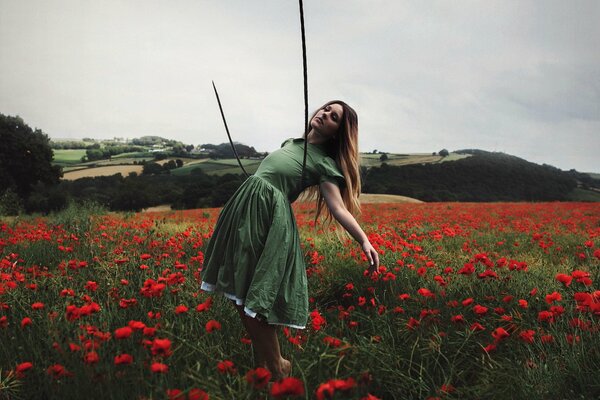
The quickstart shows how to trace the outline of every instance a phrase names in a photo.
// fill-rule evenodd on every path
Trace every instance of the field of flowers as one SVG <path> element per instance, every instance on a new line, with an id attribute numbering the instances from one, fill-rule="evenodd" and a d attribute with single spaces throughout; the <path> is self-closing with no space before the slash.
<path id="1" fill-rule="evenodd" d="M 361 399 L 595 399 L 600 397 L 600 209 L 598 203 L 388 204 L 364 205 L 360 224 L 380 253 L 380 270 L 369 276 L 359 245 L 353 242 L 340 243 L 333 234 L 312 225 L 314 208 L 297 202 L 294 206 L 308 265 L 311 319 L 307 330 L 280 329 L 281 352 L 293 362 L 292 377 L 272 383 L 267 370 L 253 367 L 251 342 L 245 335 L 235 309 L 222 296 L 199 291 L 205 247 L 219 210 L 207 209 L 180 212 L 109 214 L 90 206 L 74 206 L 47 218 L 0 219 L 0 399 L 84 399 L 270 399 L 274 398 Z"/>

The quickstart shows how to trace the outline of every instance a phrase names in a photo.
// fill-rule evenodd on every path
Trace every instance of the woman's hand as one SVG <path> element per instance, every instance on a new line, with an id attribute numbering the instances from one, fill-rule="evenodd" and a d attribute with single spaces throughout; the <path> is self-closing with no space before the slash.
<path id="1" fill-rule="evenodd" d="M 363 251 L 369 262 L 369 273 L 376 271 L 379 266 L 379 259 L 377 251 L 376 251 L 368 240 L 365 240 L 361 245 Z"/>

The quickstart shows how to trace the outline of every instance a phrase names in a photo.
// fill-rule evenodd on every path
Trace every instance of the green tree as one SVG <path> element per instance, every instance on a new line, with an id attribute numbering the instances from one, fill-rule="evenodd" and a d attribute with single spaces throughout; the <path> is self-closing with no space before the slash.
<path id="1" fill-rule="evenodd" d="M 10 188 L 23 199 L 30 193 L 32 186 L 38 182 L 50 184 L 57 184 L 62 176 L 62 167 L 52 165 L 53 154 L 48 136 L 39 129 L 32 130 L 19 116 L 13 117 L 0 114 L 0 193 Z"/>

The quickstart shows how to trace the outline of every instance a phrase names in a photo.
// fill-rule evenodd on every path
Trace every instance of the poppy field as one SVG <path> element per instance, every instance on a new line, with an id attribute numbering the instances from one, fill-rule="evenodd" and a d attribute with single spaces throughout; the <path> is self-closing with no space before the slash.
<path id="1" fill-rule="evenodd" d="M 380 255 L 380 269 L 369 275 L 364 255 L 355 241 L 339 242 L 331 228 L 313 224 L 314 206 L 302 202 L 293 205 L 306 259 L 310 301 L 310 319 L 306 330 L 280 328 L 282 354 L 293 362 L 291 377 L 273 383 L 269 371 L 253 365 L 252 347 L 234 307 L 222 295 L 200 291 L 204 250 L 220 209 L 113 214 L 92 206 L 74 205 L 49 217 L 0 218 L 0 399 L 280 399 L 287 398 L 312 399 L 600 399 L 600 205 L 596 203 L 486 203 L 364 204 L 359 223 Z"/>

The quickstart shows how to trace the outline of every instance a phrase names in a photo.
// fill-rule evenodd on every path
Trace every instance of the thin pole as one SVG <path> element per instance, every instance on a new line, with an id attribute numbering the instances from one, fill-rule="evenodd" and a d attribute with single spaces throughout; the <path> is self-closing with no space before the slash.
<path id="1" fill-rule="evenodd" d="M 301 176 L 300 191 L 304 187 L 305 177 L 305 172 L 307 156 L 308 132 L 308 94 L 307 71 L 306 42 L 305 44 L 305 30 L 304 21 L 303 4 L 302 0 L 299 0 L 300 19 L 301 27 L 302 46 L 303 62 L 304 91 L 304 104 L 305 108 L 304 123 L 304 152 L 302 169 Z"/>
<path id="2" fill-rule="evenodd" d="M 214 81 L 212 81 L 213 86 L 221 114 L 227 134 L 234 154 L 237 160 L 239 165 L 246 176 L 246 178 L 250 176 L 244 168 L 241 162 L 234 145 L 230 135 L 221 103 L 219 97 Z"/>

